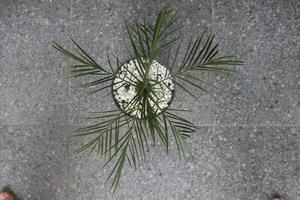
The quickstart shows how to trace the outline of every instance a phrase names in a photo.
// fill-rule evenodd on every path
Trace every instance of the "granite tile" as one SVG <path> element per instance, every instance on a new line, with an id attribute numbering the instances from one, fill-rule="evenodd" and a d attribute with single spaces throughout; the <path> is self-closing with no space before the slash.
<path id="1" fill-rule="evenodd" d="M 116 26 L 102 26 L 105 21 L 100 21 L 87 23 L 83 21 L 77 22 L 73 25 L 73 37 L 87 52 L 98 64 L 108 69 L 107 52 L 112 52 L 121 59 L 124 58 L 125 46 L 122 45 L 121 26 L 124 28 L 123 26 L 116 23 Z M 114 108 L 115 105 L 111 95 L 108 95 L 110 88 L 100 92 L 90 95 L 92 89 L 88 88 L 83 88 L 79 86 L 87 81 L 91 81 L 91 77 L 86 78 L 76 79 L 70 79 L 69 106 L 70 113 L 69 116 L 69 123 L 72 125 L 76 125 L 79 123 L 84 123 L 81 119 L 90 113 L 90 112 L 106 110 L 110 108 Z"/>
<path id="2" fill-rule="evenodd" d="M 216 103 L 216 112 L 217 124 L 224 125 L 299 125 L 299 107 L 295 101 L 298 103 L 299 95 L 295 95 L 295 91 L 299 90 L 300 70 L 299 43 L 300 39 L 298 33 L 300 29 L 299 12 L 299 1 L 245 1 L 241 2 L 225 1 L 214 1 L 214 30 L 219 38 L 221 49 L 224 54 L 235 55 L 246 61 L 245 66 L 236 68 L 240 75 L 236 77 L 228 79 L 220 78 L 215 84 L 222 89 L 215 93 Z"/>
<path id="3" fill-rule="evenodd" d="M 126 167 L 118 189 L 113 196 L 109 189 L 109 185 L 105 185 L 106 178 L 111 169 L 112 164 L 102 170 L 103 161 L 95 155 L 88 157 L 85 153 L 72 157 L 71 168 L 71 199 L 199 199 L 197 198 L 211 199 L 213 188 L 212 178 L 215 172 L 210 155 L 213 154 L 211 142 L 203 141 L 212 134 L 212 128 L 203 127 L 200 131 L 193 135 L 189 141 L 192 145 L 196 163 L 195 165 L 190 161 L 185 162 L 180 160 L 176 152 L 176 148 L 172 142 L 169 157 L 166 153 L 165 150 L 161 145 L 151 148 L 146 160 L 139 170 L 135 171 Z M 74 148 L 78 146 L 78 142 L 73 141 Z"/>
<path id="4" fill-rule="evenodd" d="M 185 91 L 179 87 L 180 86 L 175 85 L 175 89 L 174 96 L 169 108 L 176 109 L 187 110 L 187 112 L 177 112 L 178 115 L 193 122 L 195 125 L 204 126 L 210 126 L 214 125 L 215 121 L 214 109 L 215 105 L 214 103 L 214 99 L 212 95 L 210 95 L 214 93 L 214 89 L 207 84 L 200 85 L 205 89 L 211 93 L 209 93 L 199 89 L 187 83 L 182 83 L 179 79 L 175 81 L 177 81 L 184 85 L 196 98 L 193 97 Z M 215 74 L 202 73 L 192 74 L 195 75 L 200 79 L 207 83 L 213 83 L 215 78 Z"/>
<path id="5" fill-rule="evenodd" d="M 214 177 L 214 194 L 213 199 L 249 199 L 249 191 L 248 184 L 247 180 L 249 176 L 248 164 L 248 160 L 247 153 L 249 149 L 249 145 L 247 142 L 247 137 L 248 133 L 241 128 L 237 127 L 216 127 L 215 133 L 214 137 L 215 137 L 216 154 L 217 156 L 216 161 L 216 165 L 218 169 Z"/>
<path id="6" fill-rule="evenodd" d="M 0 23 L 1 26 L 0 27 L 4 24 L 7 23 L 7 19 L 11 19 L 13 18 L 15 13 L 17 9 L 17 6 L 15 4 L 8 0 L 4 0 L 0 2 L 0 20 L 1 18 Z M 1 33 L 0 37 L 2 35 Z"/>
<path id="7" fill-rule="evenodd" d="M 10 21 L 8 20 L 16 21 L 20 20 L 25 21 L 29 20 L 31 21 L 49 23 L 56 23 L 67 24 L 69 21 L 71 5 L 71 0 L 48 0 L 18 1 L 14 1 L 4 0 L 0 2 L 0 8 L 1 12 L 0 17 L 4 23 Z"/>
<path id="8" fill-rule="evenodd" d="M 131 0 L 119 1 L 115 0 L 111 1 L 106 0 L 104 1 L 99 1 L 91 0 L 87 2 L 80 0 L 74 0 L 72 4 L 72 19 L 75 21 L 97 21 L 103 23 L 107 26 L 111 25 L 117 25 L 118 22 L 122 24 L 124 19 L 132 19 L 132 17 L 140 17 L 144 15 L 148 18 L 153 19 L 153 13 L 155 13 L 161 8 L 167 4 L 166 2 L 161 0 L 153 1 L 144 1 Z M 187 0 L 182 1 L 172 1 L 171 4 L 172 8 L 178 9 L 184 20 L 186 25 L 193 27 L 194 30 L 197 29 L 204 24 L 206 25 L 211 19 L 211 2 L 206 1 L 202 0 L 195 1 Z"/>
<path id="9" fill-rule="evenodd" d="M 135 14 L 136 11 L 133 6 L 134 2 L 131 2 L 127 0 L 125 1 L 107 1 L 109 0 L 100 1 L 90 0 L 87 4 L 86 1 L 78 0 L 74 0 L 72 3 L 72 15 L 71 15 L 73 20 L 76 21 L 82 20 L 83 21 L 96 21 L 110 23 L 119 18 L 122 22 L 122 18 L 126 16 L 130 16 L 131 14 Z"/>
<path id="10" fill-rule="evenodd" d="M 107 65 L 106 52 L 108 49 L 118 56 L 124 59 L 128 59 L 125 46 L 123 41 L 123 37 L 126 36 L 125 23 L 133 21 L 135 17 L 143 19 L 143 15 L 146 15 L 147 19 L 151 22 L 158 10 L 165 5 L 165 1 L 156 1 L 150 2 L 126 0 L 127 1 L 97 1 L 91 0 L 87 3 L 80 0 L 75 0 L 72 5 L 72 27 L 73 37 L 79 41 L 85 48 L 89 50 L 88 53 L 94 57 L 100 64 Z M 178 22 L 184 26 L 181 33 L 186 34 L 188 39 L 191 36 L 199 35 L 202 31 L 210 29 L 211 17 L 211 9 L 210 4 L 206 1 L 199 1 L 195 2 L 189 1 L 174 1 L 171 5 L 172 8 L 177 9 L 182 19 Z"/>
<path id="11" fill-rule="evenodd" d="M 66 102 L 68 87 L 65 78 L 65 67 L 67 62 L 51 48 L 52 40 L 63 41 L 67 38 L 68 32 L 68 27 L 58 22 L 53 22 L 43 20 L 32 20 L 31 14 L 20 14 L 21 10 L 25 12 L 23 8 L 18 7 L 24 4 L 11 3 L 7 4 L 12 7 L 16 7 L 15 16 L 0 16 L 5 19 L 0 21 L 0 38 L 1 42 L 0 53 L 1 68 L 0 83 L 1 87 L 0 91 L 1 101 L 0 105 L 2 112 L 0 116 L 0 123 L 7 125 L 22 125 L 20 124 L 32 125 L 53 123 L 62 125 L 66 123 L 67 118 L 66 111 L 67 111 Z M 28 12 L 32 9 L 28 4 Z M 32 6 L 36 5 L 32 1 Z"/>
<path id="12" fill-rule="evenodd" d="M 207 103 L 203 100 L 210 98 L 208 97 L 206 98 L 202 96 L 198 100 L 192 99 L 184 94 L 185 98 L 184 96 L 181 100 L 173 100 L 169 107 L 171 109 L 179 109 L 186 110 L 188 111 L 177 112 L 173 112 L 171 113 L 175 113 L 179 116 L 189 121 L 198 126 L 213 126 L 214 124 L 215 119 L 213 114 L 214 110 L 214 104 L 212 103 Z"/>
<path id="13" fill-rule="evenodd" d="M 153 16 L 153 10 L 157 10 L 165 3 L 159 2 L 144 2 L 126 1 L 121 3 L 117 1 L 102 2 L 90 1 L 89 4 L 85 4 L 81 1 L 73 1 L 73 8 L 74 11 L 72 16 L 73 22 L 72 27 L 74 39 L 79 42 L 96 61 L 101 65 L 108 68 L 108 64 L 106 56 L 107 51 L 112 52 L 121 60 L 126 60 L 129 58 L 126 52 L 126 48 L 123 40 L 125 29 L 124 24 L 124 20 L 131 19 L 136 16 L 141 16 L 144 14 Z M 75 125 L 81 122 L 84 123 L 80 118 L 87 116 L 89 112 L 103 109 L 104 107 L 111 108 L 115 106 L 110 95 L 107 96 L 108 91 L 90 96 L 87 91 L 82 90 L 79 86 L 85 79 L 80 80 L 72 80 L 70 83 L 70 101 L 69 110 L 71 111 L 69 115 L 69 123 Z M 209 29 L 209 23 L 211 20 L 211 13 L 210 4 L 204 1 L 199 2 L 179 1 L 172 2 L 173 7 L 178 9 L 184 20 L 180 22 L 185 25 L 184 33 L 189 37 L 192 36 L 196 28 L 199 34 L 205 29 Z M 177 102 L 176 106 L 183 107 L 183 103 L 188 105 L 187 109 L 196 108 L 195 113 L 199 114 L 193 120 L 196 124 L 207 125 L 213 124 L 212 111 L 210 106 L 203 101 L 211 102 L 207 94 L 199 92 L 199 102 L 187 97 L 182 101 Z M 203 80 L 212 79 L 212 76 L 206 76 Z M 193 103 L 187 104 L 185 99 Z M 202 21 L 196 20 L 202 17 Z M 188 14 L 193 12 L 193 16 Z M 198 105 L 201 101 L 201 106 Z M 131 9 L 135 11 L 130 12 Z"/>
<path id="14" fill-rule="evenodd" d="M 68 150 L 65 137 L 68 133 L 68 129 L 64 127 L 21 126 L 1 126 L 1 133 L 2 139 L 0 143 L 1 152 L 0 155 L 0 175 L 0 186 L 3 187 L 9 185 L 14 192 L 22 199 L 68 199 L 68 180 L 67 176 L 68 164 L 65 160 L 68 160 Z"/>
<path id="15" fill-rule="evenodd" d="M 254 194 L 263 198 L 271 198 L 272 194 L 278 193 L 284 197 L 285 186 L 284 182 L 286 178 L 284 174 L 286 164 L 283 157 L 284 153 L 288 147 L 286 139 L 290 132 L 290 128 L 280 128 L 265 127 L 261 128 L 254 129 L 252 133 L 250 133 L 250 142 L 254 144 L 253 150 L 251 148 L 249 159 L 250 174 L 249 179 L 251 180 L 249 184 L 251 187 Z"/>
<path id="16" fill-rule="evenodd" d="M 291 199 L 298 195 L 299 186 L 296 184 L 291 188 L 291 184 L 296 182 L 299 178 L 299 170 L 295 167 L 299 161 L 298 155 L 294 154 L 299 150 L 298 144 L 299 132 L 298 128 L 290 127 L 221 127 L 216 129 L 216 149 L 218 156 L 217 162 L 218 167 L 218 171 L 215 177 L 214 186 L 216 195 L 213 199 L 266 199 L 271 198 L 274 194 L 278 193 L 285 199 Z M 291 157 L 291 152 L 295 155 Z"/>

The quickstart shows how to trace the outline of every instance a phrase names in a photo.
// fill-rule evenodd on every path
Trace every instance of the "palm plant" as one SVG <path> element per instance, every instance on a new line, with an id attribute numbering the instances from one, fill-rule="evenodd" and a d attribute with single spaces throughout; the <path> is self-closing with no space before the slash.
<path id="1" fill-rule="evenodd" d="M 130 105 L 139 105 L 140 113 L 139 117 L 132 115 L 136 108 L 126 110 L 123 106 L 115 110 L 109 110 L 92 113 L 88 119 L 97 121 L 95 124 L 79 128 L 76 132 L 75 136 L 93 136 L 93 139 L 77 149 L 77 153 L 84 151 L 95 152 L 106 159 L 106 164 L 113 162 L 114 166 L 108 178 L 111 182 L 111 189 L 115 191 L 119 183 L 124 166 L 126 162 L 133 168 L 137 168 L 145 160 L 146 154 L 151 144 L 155 144 L 159 139 L 165 147 L 167 152 L 169 151 L 170 138 L 174 138 L 180 157 L 186 157 L 189 150 L 186 140 L 198 127 L 177 114 L 186 110 L 180 110 L 160 107 L 155 98 L 156 93 L 154 85 L 164 85 L 164 77 L 160 80 L 150 80 L 149 75 L 150 68 L 153 62 L 158 61 L 165 55 L 165 66 L 175 85 L 193 97 L 197 98 L 192 90 L 197 89 L 208 92 L 202 85 L 207 83 L 197 76 L 197 72 L 204 72 L 227 75 L 232 75 L 237 73 L 226 66 L 240 65 L 244 63 L 231 56 L 218 57 L 218 45 L 214 41 L 214 35 L 207 36 L 204 32 L 198 37 L 189 41 L 182 59 L 178 59 L 183 40 L 181 35 L 177 34 L 181 27 L 177 24 L 178 14 L 167 5 L 159 11 L 154 24 L 149 23 L 145 18 L 141 21 L 136 20 L 132 23 L 127 23 L 126 28 L 128 39 L 125 43 L 129 60 L 135 60 L 134 65 L 139 73 L 139 77 L 128 70 L 129 74 L 139 81 L 129 81 L 124 79 L 118 83 L 115 78 L 120 78 L 118 70 L 127 62 L 122 62 L 115 56 L 115 66 L 111 61 L 111 56 L 107 56 L 109 69 L 99 65 L 95 60 L 72 39 L 71 40 L 75 47 L 73 53 L 54 42 L 53 47 L 76 62 L 71 68 L 71 77 L 80 77 L 84 76 L 93 77 L 92 81 L 85 82 L 82 86 L 94 88 L 92 92 L 100 92 L 109 87 L 112 97 L 116 87 L 136 87 L 136 94 L 130 101 Z M 157 105 L 155 111 L 153 104 Z"/>

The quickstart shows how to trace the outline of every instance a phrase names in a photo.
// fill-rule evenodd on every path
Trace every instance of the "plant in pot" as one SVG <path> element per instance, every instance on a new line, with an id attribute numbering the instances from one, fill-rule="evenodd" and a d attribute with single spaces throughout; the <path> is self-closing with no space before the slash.
<path id="1" fill-rule="evenodd" d="M 191 157 L 187 141 L 188 137 L 196 131 L 198 127 L 179 114 L 188 110 L 173 109 L 169 108 L 173 98 L 175 90 L 182 90 L 191 96 L 197 99 L 195 93 L 196 89 L 207 92 L 205 85 L 210 83 L 205 82 L 197 74 L 204 72 L 229 76 L 237 73 L 233 70 L 228 68 L 228 66 L 242 65 L 244 63 L 231 56 L 218 56 L 218 44 L 214 42 L 214 36 L 203 33 L 198 37 L 188 40 L 187 46 L 182 50 L 183 36 L 178 33 L 181 28 L 178 24 L 178 13 L 167 5 L 159 11 L 153 24 L 145 19 L 141 21 L 137 20 L 126 24 L 126 31 L 128 38 L 124 41 L 127 49 L 128 61 L 120 61 L 116 55 L 112 58 L 107 54 L 108 67 L 101 66 L 77 43 L 72 38 L 71 40 L 75 47 L 74 51 L 70 51 L 54 42 L 53 47 L 73 60 L 75 64 L 71 66 L 71 77 L 92 77 L 90 81 L 84 83 L 83 86 L 93 88 L 92 93 L 108 90 L 117 105 L 117 109 L 100 111 L 92 114 L 89 119 L 93 120 L 94 124 L 79 128 L 74 135 L 94 137 L 91 140 L 77 149 L 77 153 L 84 151 L 95 152 L 106 159 L 106 165 L 112 161 L 114 165 L 108 177 L 111 182 L 111 187 L 114 192 L 119 184 L 123 168 L 126 162 L 135 169 L 145 160 L 148 149 L 159 140 L 168 153 L 170 146 L 170 140 L 174 140 L 180 157 Z"/>

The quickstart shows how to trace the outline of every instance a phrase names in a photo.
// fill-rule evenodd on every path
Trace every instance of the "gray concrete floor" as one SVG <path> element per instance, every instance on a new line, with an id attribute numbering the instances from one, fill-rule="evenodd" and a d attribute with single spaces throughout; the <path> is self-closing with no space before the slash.
<path id="1" fill-rule="evenodd" d="M 195 114 L 186 117 L 202 127 L 190 140 L 198 164 L 180 161 L 175 153 L 167 156 L 159 146 L 151 151 L 145 164 L 137 173 L 127 168 L 118 190 L 114 196 L 108 191 L 109 187 L 104 184 L 110 168 L 101 169 L 103 162 L 96 156 L 74 155 L 70 152 L 82 141 L 71 138 L 72 130 L 82 123 L 82 118 L 90 111 L 113 106 L 111 98 L 101 94 L 89 96 L 86 91 L 77 87 L 80 82 L 66 79 L 68 60 L 50 48 L 50 43 L 54 40 L 69 46 L 68 38 L 71 36 L 81 43 L 101 64 L 106 65 L 105 52 L 108 47 L 120 56 L 124 56 L 124 48 L 121 35 L 124 30 L 124 20 L 144 14 L 151 16 L 164 1 L 111 0 L 33 0 L 29 1 L 15 0 L 0 0 L 0 146 L 0 187 L 8 185 L 23 199 L 37 200 L 56 199 L 76 200 L 139 199 L 228 199 L 232 200 L 269 199 L 273 193 L 279 193 L 287 200 L 300 200 L 300 35 L 300 1 L 296 0 L 236 1 L 224 0 L 205 0 L 171 1 L 174 7 L 179 8 L 187 37 L 194 36 L 205 30 L 216 32 L 223 54 L 233 54 L 246 61 L 246 66 L 237 69 L 241 76 L 227 79 L 220 77 L 209 77 L 219 89 L 214 91 L 212 96 L 205 94 L 199 94 L 200 104 L 187 96 L 175 103 L 178 108 L 194 108 Z"/>

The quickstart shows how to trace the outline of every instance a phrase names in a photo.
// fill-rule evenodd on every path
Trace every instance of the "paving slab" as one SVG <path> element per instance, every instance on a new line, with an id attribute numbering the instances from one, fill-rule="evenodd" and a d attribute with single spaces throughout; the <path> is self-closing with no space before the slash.
<path id="1" fill-rule="evenodd" d="M 35 125 L 52 123 L 53 124 L 65 125 L 67 119 L 66 110 L 66 101 L 68 85 L 65 76 L 66 60 L 59 56 L 51 46 L 51 43 L 55 40 L 59 42 L 65 41 L 68 36 L 68 8 L 64 7 L 66 3 L 52 2 L 46 2 L 38 4 L 33 1 L 23 1 L 19 3 L 4 1 L 0 8 L 0 38 L 1 42 L 0 53 L 1 66 L 0 85 L 0 91 L 1 101 L 0 106 L 1 110 L 0 119 L 0 124 L 5 125 Z M 57 17 L 62 20 L 61 22 Z"/>
<path id="2" fill-rule="evenodd" d="M 107 60 L 107 52 L 109 52 L 113 60 L 113 55 L 117 56 L 121 61 L 129 58 L 126 52 L 126 47 L 123 38 L 127 36 L 125 30 L 125 20 L 130 20 L 136 17 L 142 19 L 143 15 L 149 16 L 152 20 L 154 11 L 159 11 L 157 10 L 166 4 L 162 1 L 153 2 L 145 1 L 91 1 L 87 4 L 80 0 L 72 2 L 72 36 L 96 60 L 99 64 L 105 68 L 109 68 Z M 89 95 L 89 90 L 80 88 L 79 85 L 87 79 L 70 80 L 69 121 L 70 125 L 76 125 L 83 122 L 82 118 L 88 115 L 90 111 L 115 108 L 114 103 L 110 95 L 106 95 L 110 92 L 110 88 L 104 91 L 104 93 Z M 183 19 L 179 22 L 185 27 L 181 32 L 186 35 L 186 41 L 192 36 L 197 36 L 205 30 L 209 32 L 211 21 L 211 14 L 210 3 L 206 1 L 195 2 L 187 1 L 174 2 L 173 7 L 178 10 Z M 214 120 L 212 116 L 213 112 L 209 104 L 213 102 L 212 97 L 199 90 L 199 100 L 197 101 L 192 97 L 180 98 L 182 100 L 174 99 L 174 106 L 184 107 L 186 104 L 186 109 L 193 109 L 195 114 L 191 119 L 195 124 L 202 125 L 212 125 Z M 203 80 L 213 81 L 213 76 L 204 74 Z M 181 94 L 188 96 L 181 91 L 178 91 L 178 98 Z"/>
<path id="3" fill-rule="evenodd" d="M 217 39 L 219 40 L 222 53 L 229 55 L 237 55 L 239 59 L 245 60 L 245 66 L 236 68 L 240 75 L 229 79 L 221 77 L 216 83 L 216 86 L 220 88 L 215 94 L 216 104 L 216 120 L 218 125 L 299 125 L 299 97 L 300 79 L 299 32 L 300 28 L 299 11 L 299 1 L 243 1 L 239 2 L 227 1 L 213 1 L 214 24 L 213 28 L 217 35 Z"/>
<path id="4" fill-rule="evenodd" d="M 127 166 L 124 171 L 120 184 L 115 194 L 111 194 L 109 184 L 104 184 L 107 178 L 113 165 L 108 165 L 103 171 L 102 167 L 104 163 L 98 156 L 93 154 L 89 157 L 85 154 L 78 155 L 78 157 L 72 157 L 71 166 L 71 199 L 149 199 L 197 199 L 201 198 L 208 199 L 212 199 L 213 185 L 213 177 L 216 172 L 214 165 L 214 153 L 211 139 L 213 135 L 213 128 L 203 127 L 189 139 L 195 159 L 195 163 L 188 160 L 186 162 L 179 159 L 176 151 L 175 142 L 171 142 L 171 154 L 167 155 L 164 148 L 159 145 L 150 149 L 150 152 L 148 152 L 146 161 L 141 168 L 136 171 L 131 169 Z M 72 149 L 77 147 L 83 140 L 73 141 Z"/>
<path id="5" fill-rule="evenodd" d="M 285 199 L 296 199 L 299 194 L 299 171 L 296 166 L 299 161 L 299 140 L 300 136 L 299 127 L 217 127 L 215 136 L 216 140 L 217 162 L 218 170 L 215 176 L 214 187 L 216 196 L 213 199 L 270 199 L 274 194 L 279 193 Z"/>
<path id="6" fill-rule="evenodd" d="M 69 132 L 67 127 L 28 126 L 21 125 L 19 126 L 1 126 L 0 159 L 0 187 L 8 186 L 22 199 L 43 199 L 47 200 L 54 199 L 68 199 L 68 168 L 69 155 L 67 137 Z"/>

